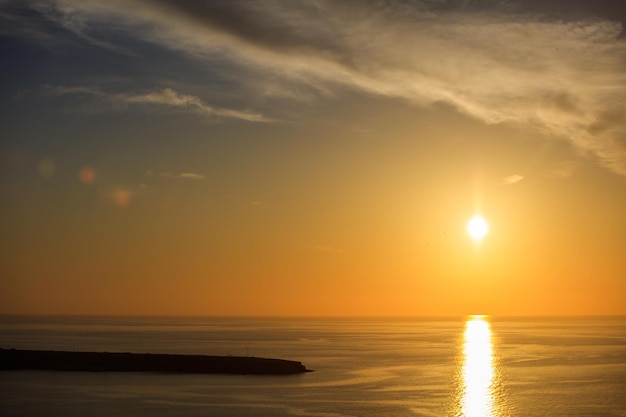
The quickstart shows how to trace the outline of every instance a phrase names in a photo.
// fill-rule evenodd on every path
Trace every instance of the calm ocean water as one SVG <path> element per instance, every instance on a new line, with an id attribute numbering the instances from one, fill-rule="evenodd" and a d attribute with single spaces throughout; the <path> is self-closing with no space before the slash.
<path id="1" fill-rule="evenodd" d="M 350 416 L 579 417 L 626 416 L 626 318 L 503 319 L 480 317 L 441 320 L 423 319 L 299 319 L 88 317 L 6 317 L 0 317 L 0 346 L 13 348 L 256 356 L 299 360 L 315 372 L 292 376 L 180 375 L 150 373 L 73 373 L 28 371 L 0 372 L 0 416 L 152 416 L 254 417 L 289 416 L 345 417 Z"/>

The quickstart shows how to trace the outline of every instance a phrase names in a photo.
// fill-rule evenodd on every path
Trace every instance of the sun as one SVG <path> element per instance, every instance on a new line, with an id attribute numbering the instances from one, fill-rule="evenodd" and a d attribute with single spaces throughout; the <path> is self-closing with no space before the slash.
<path id="1" fill-rule="evenodd" d="M 489 226 L 486 220 L 480 215 L 476 215 L 469 220 L 467 224 L 467 231 L 470 236 L 474 241 L 478 242 L 482 240 L 487 234 L 489 230 Z"/>

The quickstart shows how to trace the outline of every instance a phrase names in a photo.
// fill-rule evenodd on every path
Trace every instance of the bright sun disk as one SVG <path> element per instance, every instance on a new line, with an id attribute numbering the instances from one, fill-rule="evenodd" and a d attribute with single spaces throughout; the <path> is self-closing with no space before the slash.
<path id="1" fill-rule="evenodd" d="M 477 215 L 470 219 L 467 225 L 467 231 L 471 238 L 475 241 L 480 241 L 485 237 L 489 230 L 489 225 L 483 217 Z"/>

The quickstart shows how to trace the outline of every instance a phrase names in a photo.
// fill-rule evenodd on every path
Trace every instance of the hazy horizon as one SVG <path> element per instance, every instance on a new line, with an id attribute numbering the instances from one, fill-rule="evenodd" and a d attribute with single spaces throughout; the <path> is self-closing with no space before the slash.
<path id="1" fill-rule="evenodd" d="M 604 315 L 600 314 L 570 315 L 501 315 L 479 314 L 416 316 L 376 315 L 328 315 L 324 316 L 320 315 L 256 315 L 252 316 L 236 315 L 161 315 L 139 314 L 132 315 L 128 314 L 76 314 L 40 313 L 36 314 L 30 313 L 1 313 L 0 317 L 61 318 L 121 318 L 178 319 L 252 319 L 256 320 L 271 319 L 283 319 L 287 320 L 292 319 L 310 319 L 314 320 L 335 319 L 344 319 L 385 320 L 389 319 L 406 320 L 423 320 L 430 321 L 467 319 L 473 317 L 483 317 L 490 320 L 514 320 L 537 319 L 537 320 L 590 318 L 593 319 L 616 319 L 625 318 L 626 315 L 620 314 Z"/>

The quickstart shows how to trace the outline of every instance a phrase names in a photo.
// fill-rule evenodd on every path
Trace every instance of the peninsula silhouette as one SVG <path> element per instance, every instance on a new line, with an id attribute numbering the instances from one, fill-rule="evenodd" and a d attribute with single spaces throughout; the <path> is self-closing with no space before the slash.
<path id="1" fill-rule="evenodd" d="M 280 359 L 260 358 L 256 357 L 191 355 L 171 354 L 88 352 L 57 351 L 6 349 L 0 349 L 0 370 L 37 370 L 107 372 L 158 372 L 181 373 L 230 374 L 283 375 L 304 373 L 310 371 L 300 362 Z"/>

